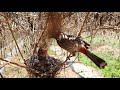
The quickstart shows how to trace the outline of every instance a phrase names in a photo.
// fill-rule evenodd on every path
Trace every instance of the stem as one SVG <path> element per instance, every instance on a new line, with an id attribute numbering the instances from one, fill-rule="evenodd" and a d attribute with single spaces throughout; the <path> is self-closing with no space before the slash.
<path id="1" fill-rule="evenodd" d="M 6 20 L 10 31 L 14 40 L 19 52 L 21 56 L 24 61 L 25 64 L 25 60 L 23 56 L 17 43 L 16 39 L 14 35 L 11 27 L 9 23 L 9 21 L 7 17 L 5 17 Z"/>
<path id="2" fill-rule="evenodd" d="M 36 73 L 40 73 L 38 71 L 29 67 L 21 65 L 17 63 L 5 60 L 2 58 L 0 58 L 1 61 L 4 61 L 17 66 L 27 69 L 34 71 Z"/>
<path id="3" fill-rule="evenodd" d="M 83 28 L 87 19 L 90 12 L 87 12 L 87 16 L 86 14 L 85 19 L 82 26 L 78 35 L 79 37 L 81 35 Z"/>

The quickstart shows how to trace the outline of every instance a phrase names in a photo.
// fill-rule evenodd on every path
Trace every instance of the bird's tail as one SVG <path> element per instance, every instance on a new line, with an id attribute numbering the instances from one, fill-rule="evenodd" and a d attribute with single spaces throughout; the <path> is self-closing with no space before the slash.
<path id="1" fill-rule="evenodd" d="M 104 69 L 107 64 L 105 61 L 94 54 L 89 51 L 85 48 L 83 48 L 79 51 L 82 52 L 84 54 L 97 65 L 100 69 Z"/>

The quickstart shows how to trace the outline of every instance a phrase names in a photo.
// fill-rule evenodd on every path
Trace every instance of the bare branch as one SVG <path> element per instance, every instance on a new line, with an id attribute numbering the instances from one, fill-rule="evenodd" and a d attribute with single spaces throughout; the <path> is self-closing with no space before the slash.
<path id="1" fill-rule="evenodd" d="M 23 68 L 31 70 L 37 73 L 40 73 L 38 71 L 34 69 L 27 66 L 24 66 L 17 63 L 5 60 L 2 58 L 0 58 L 1 61 L 9 62 L 9 63 Z"/>
<path id="2" fill-rule="evenodd" d="M 17 43 L 16 39 L 14 35 L 11 27 L 9 23 L 9 19 L 5 16 L 3 17 L 6 19 L 6 23 L 7 23 L 10 31 L 14 40 L 19 52 L 21 56 L 25 63 L 25 60 L 23 56 Z"/>
<path id="3" fill-rule="evenodd" d="M 41 36 L 40 37 L 38 41 L 39 42 L 35 44 L 35 47 L 33 51 L 33 56 L 39 43 L 45 31 L 45 28 L 44 31 L 43 31 Z"/>
<path id="4" fill-rule="evenodd" d="M 86 14 L 85 19 L 82 25 L 79 33 L 78 36 L 82 35 L 81 34 L 86 21 L 90 12 L 87 12 L 87 16 Z"/>
<path id="5" fill-rule="evenodd" d="M 1 78 L 4 78 L 2 74 L 0 73 Z"/>

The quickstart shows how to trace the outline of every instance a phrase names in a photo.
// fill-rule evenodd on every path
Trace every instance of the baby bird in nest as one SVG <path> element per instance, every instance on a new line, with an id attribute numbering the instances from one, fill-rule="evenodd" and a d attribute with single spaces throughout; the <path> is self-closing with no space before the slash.
<path id="1" fill-rule="evenodd" d="M 47 78 L 54 78 L 59 70 L 60 70 L 61 67 L 60 67 L 62 63 L 60 60 L 56 59 L 53 57 L 49 56 L 47 51 L 49 50 L 41 48 L 38 50 L 38 52 L 36 56 L 35 55 L 33 56 L 29 59 L 28 59 L 26 63 L 27 65 L 28 66 L 33 69 L 37 70 L 38 72 L 27 71 L 30 72 L 32 75 L 32 77 L 36 77 Z"/>

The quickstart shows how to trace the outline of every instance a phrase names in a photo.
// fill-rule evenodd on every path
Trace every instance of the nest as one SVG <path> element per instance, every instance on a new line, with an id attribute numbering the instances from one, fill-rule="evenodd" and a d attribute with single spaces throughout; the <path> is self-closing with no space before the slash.
<path id="1" fill-rule="evenodd" d="M 31 56 L 27 61 L 26 59 L 26 65 L 30 68 L 34 69 L 34 71 L 30 69 L 27 69 L 28 73 L 30 78 L 55 78 L 58 73 L 58 71 L 59 73 L 62 65 L 62 62 L 59 60 L 49 56 L 45 57 L 40 58 L 42 59 L 38 59 L 38 57 L 34 55 L 35 56 Z"/>

